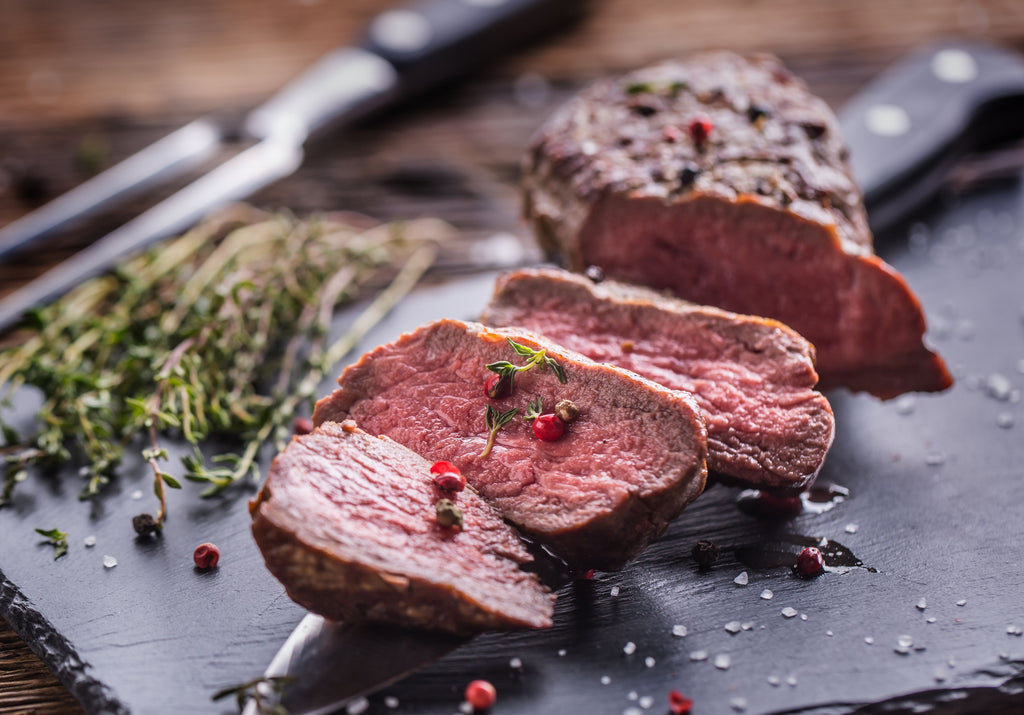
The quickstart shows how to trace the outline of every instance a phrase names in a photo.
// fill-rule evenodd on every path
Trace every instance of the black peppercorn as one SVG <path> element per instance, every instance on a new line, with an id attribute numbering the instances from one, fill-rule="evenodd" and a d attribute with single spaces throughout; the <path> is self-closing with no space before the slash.
<path id="1" fill-rule="evenodd" d="M 700 540 L 694 546 L 691 551 L 691 555 L 701 570 L 708 570 L 717 561 L 720 552 L 720 548 L 712 542 L 707 540 Z"/>
<path id="2" fill-rule="evenodd" d="M 153 536 L 161 530 L 161 526 L 151 514 L 143 513 L 135 516 L 132 520 L 133 529 L 139 537 L 146 537 Z"/>
<path id="3" fill-rule="evenodd" d="M 599 266 L 591 265 L 585 269 L 584 274 L 585 276 L 595 283 L 600 283 L 605 280 L 605 273 Z"/>
<path id="4" fill-rule="evenodd" d="M 693 164 L 687 163 L 681 168 L 679 175 L 679 182 L 682 187 L 688 187 L 693 184 L 700 173 L 700 168 Z"/>
<path id="5" fill-rule="evenodd" d="M 748 107 L 747 114 L 748 118 L 751 123 L 755 123 L 762 119 L 770 116 L 770 112 L 766 109 L 757 105 L 752 104 Z"/>

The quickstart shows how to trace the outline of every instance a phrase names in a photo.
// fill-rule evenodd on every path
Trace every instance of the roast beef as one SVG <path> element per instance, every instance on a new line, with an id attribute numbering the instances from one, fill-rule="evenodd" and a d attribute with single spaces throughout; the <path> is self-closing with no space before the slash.
<path id="1" fill-rule="evenodd" d="M 925 322 L 919 302 L 898 273 L 875 255 L 860 193 L 846 164 L 847 153 L 833 113 L 776 59 L 765 55 L 743 57 L 722 51 L 659 64 L 590 86 L 555 114 L 533 140 L 524 161 L 524 209 L 545 249 L 575 270 L 599 265 L 609 276 L 672 291 L 687 300 L 781 320 L 815 344 L 822 390 L 842 386 L 888 398 L 907 391 L 939 391 L 952 383 L 943 361 L 922 344 Z"/>
<path id="2" fill-rule="evenodd" d="M 436 519 L 436 502 L 447 495 L 435 486 L 429 472 L 431 463 L 389 439 L 367 435 L 350 422 L 340 424 L 328 422 L 307 435 L 296 437 L 273 463 L 260 494 L 252 504 L 253 532 L 270 571 L 283 583 L 292 599 L 314 612 L 334 620 L 379 622 L 464 633 L 490 629 L 550 626 L 554 598 L 535 576 L 519 568 L 532 559 L 515 533 L 491 507 L 470 491 L 462 491 L 455 499 L 463 514 L 463 529 L 440 526 Z"/>
<path id="3" fill-rule="evenodd" d="M 614 363 L 668 387 L 694 393 L 708 428 L 709 470 L 759 487 L 788 488 L 806 485 L 821 468 L 834 434 L 834 418 L 827 399 L 815 390 L 814 348 L 793 330 L 774 320 L 731 313 L 724 310 L 697 305 L 608 279 L 598 284 L 582 276 L 557 269 L 530 269 L 507 274 L 498 279 L 494 297 L 480 320 L 491 326 L 519 326 L 539 333 L 596 361 Z"/>
<path id="4" fill-rule="evenodd" d="M 490 330 L 478 324 L 443 319 L 424 326 L 390 344 L 378 347 L 344 370 L 334 393 L 316 404 L 314 424 L 353 419 L 369 433 L 388 436 L 430 460 L 448 460 L 459 466 L 469 483 L 510 522 L 542 542 L 576 568 L 617 569 L 654 538 L 702 491 L 706 478 L 706 430 L 693 396 L 663 387 L 620 368 L 599 363 L 521 330 Z M 483 387 L 490 373 L 484 366 L 501 360 L 523 365 L 527 359 L 516 354 L 507 339 L 534 350 L 542 350 L 564 370 L 564 385 L 551 366 L 518 373 L 512 394 L 499 399 L 488 398 Z M 574 402 L 580 413 L 558 441 L 538 441 L 524 417 L 529 403 L 539 398 L 548 413 L 563 399 Z M 497 431 L 493 449 L 483 457 L 488 436 L 484 413 L 489 405 L 500 412 L 519 409 L 515 418 Z"/>

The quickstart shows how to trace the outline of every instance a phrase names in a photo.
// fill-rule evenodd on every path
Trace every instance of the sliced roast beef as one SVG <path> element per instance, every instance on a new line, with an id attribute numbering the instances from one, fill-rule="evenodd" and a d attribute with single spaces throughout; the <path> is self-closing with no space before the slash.
<path id="1" fill-rule="evenodd" d="M 618 568 L 656 536 L 702 491 L 706 478 L 706 430 L 693 396 L 663 387 L 620 368 L 599 363 L 521 330 L 490 330 L 479 324 L 441 319 L 370 352 L 341 374 L 339 389 L 316 405 L 314 424 L 353 419 L 369 433 L 388 436 L 431 460 L 448 460 L 458 465 L 472 487 L 516 526 L 540 540 L 573 566 L 609 570 Z M 561 369 L 565 382 L 561 382 L 555 367 L 546 363 L 515 375 L 512 394 L 494 400 L 485 393 L 486 365 L 504 361 L 521 366 L 531 359 L 516 352 L 509 340 L 529 350 L 541 351 Z M 576 404 L 579 414 L 558 440 L 546 441 L 536 438 L 526 417 L 529 404 L 539 399 L 546 414 L 564 399 Z M 496 431 L 493 447 L 487 454 L 487 407 L 500 414 L 518 410 L 514 418 Z"/>
<path id="2" fill-rule="evenodd" d="M 493 629 L 550 626 L 554 598 L 535 576 L 520 569 L 520 565 L 532 560 L 519 538 L 494 509 L 468 490 L 454 497 L 463 514 L 463 529 L 438 524 L 436 502 L 450 496 L 436 487 L 429 472 L 431 463 L 387 438 L 370 436 L 350 423 L 324 423 L 312 433 L 296 438 L 274 461 L 261 492 L 252 505 L 253 533 L 269 568 L 296 602 L 327 618 L 352 622 L 379 622 L 464 633 Z"/>
<path id="3" fill-rule="evenodd" d="M 803 486 L 813 479 L 823 463 L 834 434 L 834 417 L 827 399 L 813 388 L 817 381 L 813 346 L 791 329 L 774 320 L 737 314 L 668 297 L 654 291 L 609 280 L 597 284 L 583 276 L 556 269 L 529 269 L 507 274 L 498 279 L 495 295 L 481 319 L 487 325 L 524 327 L 598 361 L 618 365 L 668 387 L 693 393 L 703 413 L 708 430 L 709 470 L 761 487 L 786 488 Z"/>
<path id="4" fill-rule="evenodd" d="M 899 274 L 874 254 L 861 198 L 846 161 L 847 152 L 833 113 L 776 59 L 765 55 L 743 57 L 722 51 L 661 64 L 593 84 L 556 113 L 534 138 L 524 162 L 524 206 L 544 247 L 574 270 L 597 264 L 610 276 L 671 291 L 688 300 L 782 320 L 816 345 L 822 389 L 842 386 L 888 398 L 906 391 L 939 391 L 952 383 L 943 361 L 922 344 L 925 322 L 919 302 Z"/>

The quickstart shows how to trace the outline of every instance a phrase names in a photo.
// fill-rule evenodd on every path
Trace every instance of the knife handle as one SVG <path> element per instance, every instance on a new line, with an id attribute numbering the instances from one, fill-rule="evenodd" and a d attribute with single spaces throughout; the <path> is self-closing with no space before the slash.
<path id="1" fill-rule="evenodd" d="M 362 41 L 362 47 L 384 58 L 397 70 L 404 89 L 410 93 L 419 92 L 471 70 L 501 53 L 536 39 L 545 33 L 564 27 L 582 14 L 588 0 L 420 0 L 379 15 L 370 25 Z"/>
<path id="2" fill-rule="evenodd" d="M 940 165 L 946 166 L 951 156 L 978 146 L 983 142 L 1000 140 L 1021 132 L 1024 121 L 1024 59 L 1012 52 L 989 45 L 966 42 L 945 42 L 913 53 L 881 74 L 838 113 L 844 136 L 850 147 L 853 172 L 863 192 L 874 227 L 876 220 L 876 205 L 890 203 L 889 195 L 898 194 Z"/>

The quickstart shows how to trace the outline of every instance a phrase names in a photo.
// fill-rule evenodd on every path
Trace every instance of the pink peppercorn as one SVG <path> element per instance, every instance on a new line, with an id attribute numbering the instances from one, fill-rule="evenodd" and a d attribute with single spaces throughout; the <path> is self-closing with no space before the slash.
<path id="1" fill-rule="evenodd" d="M 203 543 L 196 547 L 193 554 L 193 559 L 197 568 L 205 570 L 215 568 L 218 564 L 220 555 L 219 548 L 212 543 Z"/>
<path id="2" fill-rule="evenodd" d="M 565 422 L 555 414 L 545 414 L 534 419 L 532 429 L 535 436 L 539 439 L 545 441 L 553 441 L 559 439 L 563 434 L 565 430 Z"/>
<path id="3" fill-rule="evenodd" d="M 693 704 L 692 700 L 683 696 L 678 690 L 670 690 L 668 697 L 670 711 L 675 715 L 687 715 L 691 712 Z"/>
<path id="4" fill-rule="evenodd" d="M 483 680 L 474 680 L 466 687 L 465 694 L 465 700 L 476 710 L 486 710 L 492 707 L 496 700 L 496 689 L 489 681 Z"/>
<path id="5" fill-rule="evenodd" d="M 307 417 L 297 417 L 293 423 L 293 433 L 296 435 L 303 435 L 311 433 L 314 429 L 313 421 Z"/>
<path id="6" fill-rule="evenodd" d="M 702 144 L 707 141 L 713 128 L 713 124 L 709 118 L 701 116 L 694 119 L 689 123 L 687 128 L 690 135 L 694 142 L 698 144 Z"/>

